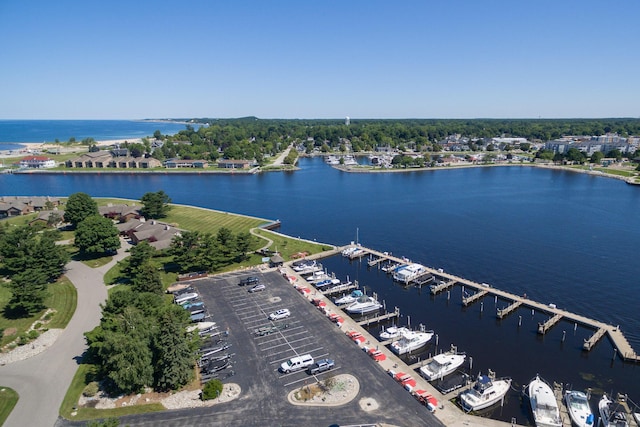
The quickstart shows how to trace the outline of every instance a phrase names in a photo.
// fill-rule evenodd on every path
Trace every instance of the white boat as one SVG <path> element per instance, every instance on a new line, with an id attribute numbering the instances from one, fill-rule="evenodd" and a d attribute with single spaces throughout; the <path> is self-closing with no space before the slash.
<path id="1" fill-rule="evenodd" d="M 420 264 L 414 263 L 406 266 L 402 268 L 397 270 L 393 275 L 393 279 L 400 282 L 407 283 L 426 271 L 426 267 Z"/>
<path id="2" fill-rule="evenodd" d="M 488 407 L 502 400 L 510 388 L 512 380 L 509 378 L 493 379 L 493 374 L 490 370 L 490 375 L 486 376 L 480 375 L 472 388 L 460 394 L 460 401 L 464 409 L 468 411 L 477 411 Z"/>
<path id="3" fill-rule="evenodd" d="M 594 416 L 591 410 L 586 393 L 579 391 L 573 391 L 567 390 L 564 396 L 569 415 L 575 426 L 580 427 L 589 427 L 594 425 Z"/>
<path id="4" fill-rule="evenodd" d="M 375 298 L 365 295 L 363 295 L 344 309 L 351 314 L 363 314 L 379 310 L 383 306 Z"/>
<path id="5" fill-rule="evenodd" d="M 299 260 L 301 261 L 297 261 L 292 264 L 292 269 L 297 272 L 299 272 L 309 267 L 317 265 L 315 260 Z"/>
<path id="6" fill-rule="evenodd" d="M 199 332 L 210 330 L 216 327 L 216 322 L 200 322 L 196 324 L 188 326 L 187 328 L 187 332 L 193 332 L 197 330 Z"/>
<path id="7" fill-rule="evenodd" d="M 559 407 L 551 386 L 537 375 L 529 384 L 527 389 L 531 408 L 536 427 L 562 427 L 562 421 L 560 417 Z"/>
<path id="8" fill-rule="evenodd" d="M 440 379 L 453 372 L 465 362 L 466 355 L 462 353 L 458 353 L 453 350 L 453 351 L 436 355 L 431 361 L 419 369 L 422 376 L 429 381 Z"/>
<path id="9" fill-rule="evenodd" d="M 598 404 L 601 420 L 603 427 L 628 427 L 629 425 L 626 415 L 623 411 L 619 409 L 618 405 L 614 402 L 604 393 Z"/>
<path id="10" fill-rule="evenodd" d="M 409 330 L 404 332 L 399 340 L 395 341 L 391 344 L 391 350 L 398 355 L 409 353 L 423 347 L 433 337 L 434 333 L 433 331 L 415 331 Z"/>
<path id="11" fill-rule="evenodd" d="M 317 271 L 315 272 L 314 272 L 305 279 L 307 282 L 312 283 L 316 283 L 329 279 L 331 279 L 331 276 L 330 276 L 323 271 Z"/>
<path id="12" fill-rule="evenodd" d="M 392 326 L 387 328 L 379 334 L 380 339 L 384 340 L 395 339 L 400 338 L 404 332 L 406 332 L 410 331 L 409 329 L 405 327 L 400 327 Z"/>
<path id="13" fill-rule="evenodd" d="M 330 165 L 338 165 L 340 162 L 337 156 L 333 155 L 329 155 L 325 157 L 325 162 Z"/>
<path id="14" fill-rule="evenodd" d="M 338 298 L 334 301 L 336 305 L 350 304 L 356 301 L 356 300 L 364 295 L 361 290 L 354 290 L 348 295 Z"/>
<path id="15" fill-rule="evenodd" d="M 352 246 L 345 249 L 341 252 L 342 256 L 347 257 L 348 257 L 357 250 L 358 250 L 358 247 L 354 246 Z"/>

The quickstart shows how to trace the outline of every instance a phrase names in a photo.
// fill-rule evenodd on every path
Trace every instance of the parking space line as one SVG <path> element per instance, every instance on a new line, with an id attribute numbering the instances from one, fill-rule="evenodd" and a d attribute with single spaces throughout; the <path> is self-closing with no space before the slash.
<path id="1" fill-rule="evenodd" d="M 281 340 L 282 338 L 279 337 L 279 338 L 272 340 L 259 342 L 258 345 L 260 346 L 269 344 L 269 343 Z M 291 337 L 303 334 L 307 334 L 309 332 L 305 330 L 293 334 L 289 334 L 286 336 Z"/>

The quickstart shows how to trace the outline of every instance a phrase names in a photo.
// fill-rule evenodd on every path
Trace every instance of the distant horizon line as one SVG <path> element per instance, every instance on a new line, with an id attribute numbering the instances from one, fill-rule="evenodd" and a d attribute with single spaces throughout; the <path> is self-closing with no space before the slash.
<path id="1" fill-rule="evenodd" d="M 476 117 L 460 117 L 456 118 L 446 117 L 405 117 L 401 118 L 397 117 L 393 118 L 367 117 L 369 118 L 348 116 L 328 118 L 283 118 L 271 117 L 267 118 L 255 116 L 223 117 L 210 117 L 202 116 L 200 117 L 149 118 L 0 118 L 0 121 L 151 121 L 164 122 L 200 120 L 237 120 L 254 118 L 258 120 L 293 120 L 291 121 L 314 120 L 343 121 L 348 117 L 350 121 L 359 120 L 383 120 L 387 121 L 396 120 L 614 120 L 640 120 L 640 117 L 626 116 L 579 117 Z"/>

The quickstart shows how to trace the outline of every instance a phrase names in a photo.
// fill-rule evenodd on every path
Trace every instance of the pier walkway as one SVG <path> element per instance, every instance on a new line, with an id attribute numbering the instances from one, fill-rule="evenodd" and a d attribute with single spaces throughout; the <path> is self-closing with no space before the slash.
<path id="1" fill-rule="evenodd" d="M 516 295 L 509 292 L 494 288 L 485 283 L 479 283 L 447 273 L 440 269 L 426 267 L 428 271 L 441 281 L 476 289 L 477 293 L 471 296 L 475 299 L 465 301 L 469 304 L 477 299 L 489 294 L 506 301 L 511 305 L 519 303 L 516 307 L 512 308 L 510 312 L 521 306 L 525 306 L 529 308 L 548 315 L 552 318 L 544 324 L 546 325 L 540 333 L 544 333 L 560 320 L 564 320 L 578 324 L 594 330 L 594 334 L 585 341 L 583 348 L 588 352 L 605 334 L 609 338 L 616 350 L 617 354 L 625 361 L 640 362 L 640 357 L 631 346 L 618 326 L 614 326 L 609 324 L 558 308 L 553 304 L 545 304 L 529 299 L 525 296 Z M 406 264 L 407 260 L 393 255 L 358 245 L 360 256 L 369 255 L 382 263 L 382 259 L 401 264 Z M 348 245 L 337 249 L 334 251 L 338 252 L 357 245 Z M 479 292 L 483 292 L 482 296 L 477 296 Z M 503 311 L 503 316 L 507 314 Z M 554 319 L 554 323 L 549 323 Z M 500 316 L 500 310 L 497 315 Z"/>

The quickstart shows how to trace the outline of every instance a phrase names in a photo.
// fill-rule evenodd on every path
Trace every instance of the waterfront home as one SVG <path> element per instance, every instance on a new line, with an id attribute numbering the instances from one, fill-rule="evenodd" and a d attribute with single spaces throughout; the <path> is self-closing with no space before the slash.
<path id="1" fill-rule="evenodd" d="M 165 167 L 170 168 L 207 168 L 209 165 L 208 161 L 200 159 L 171 159 L 164 162 Z"/>
<path id="2" fill-rule="evenodd" d="M 65 165 L 70 168 L 110 168 L 133 169 L 146 169 L 159 167 L 163 165 L 159 160 L 152 158 L 139 157 L 121 156 L 114 156 L 112 152 L 100 151 L 83 154 L 76 158 L 67 160 Z"/>
<path id="3" fill-rule="evenodd" d="M 64 210 L 42 210 L 38 212 L 37 217 L 31 220 L 29 223 L 30 226 L 34 226 L 38 224 L 42 224 L 47 227 L 58 227 L 64 223 Z"/>
<path id="4" fill-rule="evenodd" d="M 13 201 L 9 203 L 4 202 L 0 202 L 0 218 L 12 217 L 16 216 L 25 215 L 34 212 L 34 208 L 30 206 L 24 202 L 20 201 Z"/>
<path id="5" fill-rule="evenodd" d="M 217 164 L 219 168 L 234 169 L 249 169 L 250 165 L 250 161 L 248 160 L 239 160 L 225 159 L 221 159 L 223 160 L 218 160 Z"/>
<path id="6" fill-rule="evenodd" d="M 126 222 L 130 220 L 130 219 L 139 218 L 140 214 L 136 206 L 130 206 L 126 204 L 112 205 L 114 204 L 109 204 L 106 206 L 101 206 L 98 208 L 100 215 L 110 219 L 115 220 L 119 222 Z"/>
<path id="7" fill-rule="evenodd" d="M 19 164 L 21 168 L 33 168 L 37 169 L 48 168 L 52 168 L 56 166 L 56 162 L 52 159 L 48 157 L 44 156 L 28 156 L 21 159 Z"/>
<path id="8" fill-rule="evenodd" d="M 132 219 L 124 223 L 116 224 L 116 228 L 119 230 L 120 234 L 126 236 L 131 239 L 132 243 L 136 244 L 146 240 L 152 246 L 159 250 L 164 249 L 169 247 L 174 236 L 179 235 L 181 230 L 164 223 L 153 220 L 147 221 L 143 218 Z"/>

